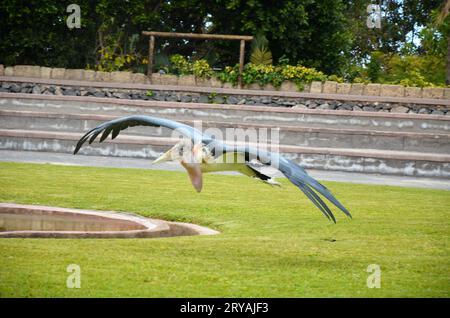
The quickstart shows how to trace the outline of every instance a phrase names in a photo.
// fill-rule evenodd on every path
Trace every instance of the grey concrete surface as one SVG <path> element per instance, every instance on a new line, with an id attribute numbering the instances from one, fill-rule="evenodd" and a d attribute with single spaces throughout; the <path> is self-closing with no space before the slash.
<path id="1" fill-rule="evenodd" d="M 132 168 L 162 170 L 183 171 L 183 169 L 178 163 L 168 163 L 152 165 L 150 160 L 145 159 L 125 158 L 111 157 L 74 155 L 61 153 L 33 152 L 0 150 L 0 162 L 16 162 L 43 163 L 65 165 L 91 166 L 98 167 Z M 320 180 L 328 181 L 347 182 L 363 184 L 372 184 L 398 186 L 404 187 L 423 188 L 450 190 L 450 179 L 436 179 L 401 176 L 393 176 L 374 174 L 368 174 L 349 172 L 314 170 L 307 170 L 314 177 Z M 264 169 L 264 172 L 274 174 L 277 178 L 282 175 L 273 169 Z M 235 175 L 238 173 L 222 173 L 227 174 Z"/>

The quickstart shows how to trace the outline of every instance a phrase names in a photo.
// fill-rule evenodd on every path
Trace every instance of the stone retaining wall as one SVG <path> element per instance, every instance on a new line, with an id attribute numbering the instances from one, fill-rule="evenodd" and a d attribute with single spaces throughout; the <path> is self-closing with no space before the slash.
<path id="1" fill-rule="evenodd" d="M 4 82 L 0 84 L 0 92 L 13 93 L 41 94 L 48 95 L 83 96 L 91 96 L 101 98 L 111 98 L 135 100 L 148 100 L 189 103 L 201 103 L 261 106 L 282 107 L 298 109 L 340 110 L 353 111 L 404 113 L 429 114 L 436 115 L 445 115 L 450 116 L 450 106 L 437 103 L 432 105 L 406 102 L 364 101 L 357 101 L 333 99 L 325 99 L 309 97 L 286 97 L 266 95 L 262 96 L 258 95 L 244 94 L 224 94 L 201 92 L 162 90 L 132 89 L 98 87 L 80 86 L 65 86 L 46 84 L 32 83 Z"/>
<path id="2" fill-rule="evenodd" d="M 347 83 L 339 83 L 331 81 L 323 82 L 313 82 L 305 86 L 303 92 L 333 94 L 397 97 L 425 98 L 430 99 L 450 99 L 450 88 L 430 87 L 423 88 L 417 87 L 406 87 L 399 85 Z M 8 76 L 29 77 L 49 79 L 62 79 L 84 81 L 127 83 L 150 84 L 149 78 L 145 75 L 140 73 L 122 72 L 106 72 L 78 69 L 53 68 L 27 65 L 20 65 L 4 67 L 0 64 L 0 76 Z M 216 78 L 207 79 L 197 78 L 192 75 L 180 76 L 165 74 L 154 73 L 152 76 L 152 84 L 167 85 L 193 86 L 227 88 L 234 88 L 230 83 L 223 83 Z M 295 92 L 299 90 L 294 82 L 284 81 L 279 89 L 281 91 L 290 91 Z M 264 90 L 276 90 L 271 84 L 261 87 L 257 84 L 252 84 L 243 87 L 247 89 Z"/>

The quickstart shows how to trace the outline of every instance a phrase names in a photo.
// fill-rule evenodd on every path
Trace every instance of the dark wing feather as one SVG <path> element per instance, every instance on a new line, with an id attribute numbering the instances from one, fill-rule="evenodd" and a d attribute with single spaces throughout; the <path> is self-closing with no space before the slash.
<path id="1" fill-rule="evenodd" d="M 212 140 L 210 136 L 203 134 L 193 127 L 174 121 L 155 117 L 138 115 L 139 116 L 129 116 L 120 118 L 106 122 L 88 131 L 78 142 L 73 153 L 75 154 L 79 151 L 83 144 L 87 141 L 91 144 L 101 133 L 100 142 L 102 142 L 112 133 L 112 139 L 116 138 L 122 130 L 136 126 L 144 126 L 165 127 L 171 129 L 178 130 L 180 133 L 189 138 L 195 143 L 199 142 L 208 143 Z"/>
<path id="2" fill-rule="evenodd" d="M 273 153 L 265 150 L 248 147 L 231 146 L 215 141 L 210 144 L 211 151 L 217 155 L 224 152 L 228 152 L 232 151 L 245 153 L 246 160 L 256 159 L 263 163 L 263 164 L 272 166 L 276 168 L 281 172 L 309 198 L 320 210 L 326 217 L 336 222 L 334 215 L 326 204 L 317 193 L 319 193 L 331 202 L 349 217 L 351 218 L 351 214 L 349 212 L 333 195 L 328 189 L 316 180 L 307 174 L 305 170 L 294 162 L 283 157 L 277 153 Z"/>
<path id="3" fill-rule="evenodd" d="M 301 182 L 307 184 L 311 188 L 318 192 L 331 202 L 349 217 L 352 217 L 350 213 L 332 194 L 327 188 L 309 175 L 308 175 L 306 171 L 295 163 L 289 160 L 282 158 L 279 169 L 291 182 L 296 181 Z"/>

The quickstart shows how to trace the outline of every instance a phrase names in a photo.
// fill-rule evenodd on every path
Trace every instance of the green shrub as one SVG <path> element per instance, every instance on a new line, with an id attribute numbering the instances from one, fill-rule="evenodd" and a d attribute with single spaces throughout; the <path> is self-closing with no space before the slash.
<path id="1" fill-rule="evenodd" d="M 445 66 L 436 59 L 413 55 L 406 56 L 394 55 L 385 55 L 379 52 L 374 52 L 371 60 L 366 67 L 354 67 L 351 73 L 346 75 L 347 82 L 357 83 L 375 83 L 396 84 L 421 87 L 442 85 L 443 70 L 437 70 Z M 315 81 L 324 81 L 328 80 L 343 83 L 345 79 L 337 75 L 326 75 L 320 71 L 300 65 L 281 64 L 277 66 L 271 65 L 248 63 L 244 68 L 242 75 L 242 82 L 247 85 L 256 84 L 263 86 L 270 84 L 277 88 L 285 81 L 293 81 L 301 90 L 305 84 Z M 181 55 L 177 54 L 170 57 L 171 65 L 170 71 L 178 75 L 185 75 L 192 74 L 200 78 L 209 78 L 215 75 L 220 81 L 237 85 L 239 78 L 239 64 L 232 66 L 226 66 L 223 71 L 215 73 L 207 61 L 201 58 L 192 63 Z"/>
<path id="2" fill-rule="evenodd" d="M 213 75 L 213 71 L 212 69 L 206 60 L 202 59 L 198 59 L 200 60 L 196 60 L 192 65 L 192 69 L 193 73 L 196 77 L 205 78 L 209 78 Z"/>
<path id="3" fill-rule="evenodd" d="M 283 81 L 283 77 L 280 72 L 278 67 L 277 68 L 272 65 L 265 65 L 261 64 L 257 65 L 250 63 L 244 67 L 244 70 L 242 76 L 242 80 L 244 84 L 251 84 L 256 83 L 262 86 L 269 84 L 271 84 L 276 87 L 279 87 Z"/>
<path id="4" fill-rule="evenodd" d="M 170 71 L 177 75 L 190 75 L 192 74 L 198 77 L 203 78 L 210 78 L 214 73 L 212 69 L 208 63 L 205 59 L 200 59 L 193 62 L 188 61 L 185 57 L 179 54 L 175 54 L 170 57 L 171 66 Z"/>
<path id="5" fill-rule="evenodd" d="M 236 64 L 236 65 L 232 67 L 230 66 L 226 66 L 223 71 L 222 71 L 217 74 L 217 78 L 221 81 L 225 83 L 231 83 L 235 86 L 238 82 L 239 72 L 239 64 Z"/>
<path id="6" fill-rule="evenodd" d="M 104 48 L 99 50 L 100 55 L 97 63 L 94 68 L 95 70 L 109 72 L 127 70 L 133 61 L 134 62 L 136 58 L 133 54 L 116 54 L 113 49 L 109 47 Z"/>
<path id="7" fill-rule="evenodd" d="M 400 84 L 406 86 L 419 86 L 417 87 L 445 85 L 445 60 L 435 56 L 429 55 L 411 55 L 385 54 L 375 50 L 371 55 L 371 59 L 366 68 L 367 77 L 373 82 L 392 84 Z"/>
<path id="8" fill-rule="evenodd" d="M 313 81 L 325 81 L 327 78 L 327 76 L 321 72 L 313 68 L 308 68 L 300 65 L 294 66 L 290 65 L 286 65 L 281 68 L 281 73 L 284 80 L 289 80 L 294 82 L 298 84 L 303 83 L 310 83 Z"/>
<path id="9" fill-rule="evenodd" d="M 183 56 L 179 54 L 175 54 L 170 57 L 171 67 L 171 71 L 178 75 L 185 75 L 192 74 L 192 64 Z"/>
<path id="10" fill-rule="evenodd" d="M 371 81 L 376 81 L 380 76 L 382 72 L 384 55 L 382 52 L 378 51 L 373 51 L 371 54 L 370 58 L 370 62 L 368 63 L 366 69 L 362 71 L 367 74 L 367 76 L 370 80 Z"/>
<path id="11" fill-rule="evenodd" d="M 313 68 L 309 68 L 302 66 L 282 65 L 278 66 L 268 65 L 256 65 L 252 63 L 248 63 L 244 68 L 242 76 L 242 80 L 244 84 L 258 84 L 262 86 L 269 84 L 271 84 L 275 87 L 279 87 L 283 81 L 288 80 L 295 82 L 300 87 L 305 83 L 309 83 L 313 81 L 323 81 L 327 80 L 327 76 L 321 72 L 316 70 Z M 228 82 L 234 84 L 238 84 L 239 68 L 238 64 L 233 67 L 228 66 L 216 76 L 223 82 Z M 337 78 L 336 78 L 336 80 L 342 80 Z"/>
<path id="12" fill-rule="evenodd" d="M 370 83 L 370 80 L 366 78 L 362 77 L 355 77 L 352 82 L 355 83 L 359 83 L 366 84 Z"/>
<path id="13" fill-rule="evenodd" d="M 336 75 L 330 75 L 329 77 L 328 75 L 328 80 L 330 81 L 334 81 L 339 83 L 343 83 L 345 81 L 344 78 Z"/>

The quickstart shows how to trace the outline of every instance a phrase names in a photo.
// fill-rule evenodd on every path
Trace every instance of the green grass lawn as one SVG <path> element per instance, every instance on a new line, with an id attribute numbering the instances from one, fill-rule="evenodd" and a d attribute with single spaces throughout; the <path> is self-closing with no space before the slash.
<path id="1" fill-rule="evenodd" d="M 324 183 L 355 216 L 351 221 L 335 208 L 338 224 L 330 223 L 302 193 L 287 181 L 282 179 L 283 189 L 274 188 L 246 177 L 218 175 L 206 175 L 203 193 L 197 194 L 190 185 L 187 175 L 180 172 L 8 163 L 0 163 L 0 201 L 99 210 L 129 211 L 146 216 L 199 223 L 220 230 L 220 235 L 145 239 L 0 239 L 0 297 L 35 297 L 261 297 L 450 297 L 450 261 L 449 238 L 450 192 L 446 191 L 330 182 Z M 78 264 L 81 268 L 81 289 L 68 289 L 66 285 L 68 264 Z M 381 265 L 381 289 L 369 289 L 366 285 L 369 264 Z"/>

